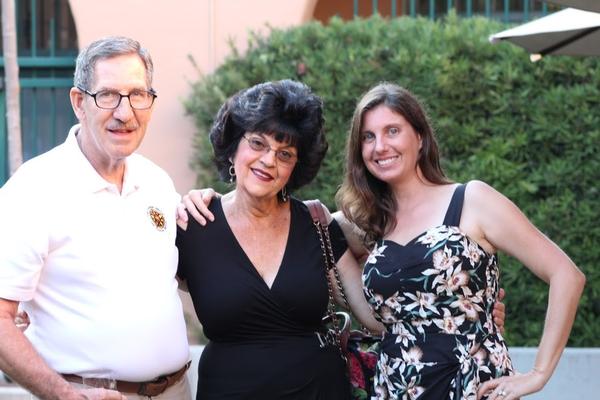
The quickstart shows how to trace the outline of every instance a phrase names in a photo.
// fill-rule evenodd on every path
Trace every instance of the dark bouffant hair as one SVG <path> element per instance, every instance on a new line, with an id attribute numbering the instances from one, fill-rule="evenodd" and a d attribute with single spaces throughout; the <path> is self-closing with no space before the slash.
<path id="1" fill-rule="evenodd" d="M 297 148 L 298 160 L 286 186 L 289 193 L 312 181 L 319 169 L 328 147 L 323 130 L 322 101 L 305 84 L 290 80 L 261 83 L 237 93 L 228 99 L 219 110 L 209 134 L 214 153 L 214 160 L 221 180 L 229 181 L 229 167 L 243 135 L 247 132 L 256 132 L 271 135 L 278 141 L 292 144 Z"/>

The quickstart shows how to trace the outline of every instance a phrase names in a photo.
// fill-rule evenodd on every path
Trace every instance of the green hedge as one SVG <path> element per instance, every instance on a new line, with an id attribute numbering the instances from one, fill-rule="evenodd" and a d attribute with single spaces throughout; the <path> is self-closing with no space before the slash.
<path id="1" fill-rule="evenodd" d="M 598 193 L 600 177 L 600 61 L 590 58 L 548 57 L 535 64 L 529 62 L 527 54 L 521 49 L 509 44 L 491 45 L 487 39 L 489 34 L 507 28 L 501 24 L 481 18 L 462 19 L 451 15 L 443 21 L 403 18 L 388 20 L 377 17 L 349 22 L 333 19 L 326 27 L 316 22 L 288 30 L 273 29 L 268 37 L 252 36 L 246 55 L 235 52 L 218 70 L 193 84 L 193 93 L 186 102 L 187 110 L 195 119 L 198 129 L 194 166 L 200 187 L 212 186 L 224 191 L 227 187 L 217 182 L 205 134 L 219 105 L 230 95 L 240 89 L 262 81 L 289 78 L 305 81 L 325 100 L 326 129 L 331 149 L 315 182 L 297 194 L 301 198 L 320 198 L 333 208 L 334 194 L 342 177 L 344 144 L 355 102 L 367 88 L 383 80 L 396 82 L 410 89 L 427 103 L 442 149 L 444 167 L 455 181 L 478 179 L 486 181 L 511 198 L 539 228 L 560 245 L 587 275 L 588 281 L 569 346 L 600 346 L 600 226 Z M 502 285 L 507 291 L 507 338 L 510 345 L 537 345 L 541 334 L 547 298 L 547 287 L 514 259 L 501 255 Z"/>

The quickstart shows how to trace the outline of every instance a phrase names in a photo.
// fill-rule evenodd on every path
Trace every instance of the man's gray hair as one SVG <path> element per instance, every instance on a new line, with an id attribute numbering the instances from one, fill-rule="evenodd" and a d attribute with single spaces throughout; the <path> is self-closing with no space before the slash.
<path id="1" fill-rule="evenodd" d="M 153 63 L 149 52 L 141 46 L 139 42 L 129 38 L 120 36 L 109 36 L 93 42 L 79 52 L 76 62 L 76 67 L 74 75 L 74 86 L 88 90 L 93 86 L 95 68 L 97 61 L 124 55 L 137 54 L 145 66 L 148 89 L 152 87 Z"/>

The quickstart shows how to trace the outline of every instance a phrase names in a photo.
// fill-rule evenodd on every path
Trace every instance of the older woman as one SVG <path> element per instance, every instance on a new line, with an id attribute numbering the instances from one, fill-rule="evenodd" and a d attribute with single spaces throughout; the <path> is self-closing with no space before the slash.
<path id="1" fill-rule="evenodd" d="M 222 106 L 209 133 L 220 177 L 235 184 L 234 190 L 211 202 L 210 209 L 216 221 L 203 227 L 193 219 L 178 232 L 177 243 L 180 252 L 179 275 L 187 283 L 197 314 L 210 341 L 203 351 L 199 366 L 198 399 L 349 399 L 349 389 L 344 362 L 334 346 L 322 347 L 316 334 L 328 303 L 328 279 L 332 279 L 332 272 L 326 273 L 320 242 L 307 207 L 289 194 L 313 179 L 328 148 L 323 132 L 322 103 L 304 84 L 286 80 L 260 84 L 237 93 Z M 374 330 L 382 328 L 371 316 L 370 308 L 364 299 L 358 266 L 346 246 L 343 235 L 336 222 L 328 225 L 335 256 L 350 306 L 362 323 Z"/>
<path id="2" fill-rule="evenodd" d="M 541 389 L 550 377 L 557 364 L 568 337 L 585 281 L 583 274 L 561 249 L 534 227 L 512 202 L 481 180 L 459 185 L 448 180 L 440 165 L 438 147 L 426 114 L 418 100 L 408 91 L 394 84 L 384 83 L 374 87 L 360 99 L 355 110 L 348 142 L 346 175 L 337 199 L 346 217 L 364 232 L 363 237 L 372 249 L 363 272 L 365 295 L 386 327 L 375 378 L 377 399 L 472 399 L 484 397 L 490 400 L 513 400 Z M 522 375 L 514 375 L 506 344 L 491 316 L 499 285 L 499 266 L 496 254 L 499 250 L 512 255 L 550 286 L 547 318 L 534 369 Z"/>

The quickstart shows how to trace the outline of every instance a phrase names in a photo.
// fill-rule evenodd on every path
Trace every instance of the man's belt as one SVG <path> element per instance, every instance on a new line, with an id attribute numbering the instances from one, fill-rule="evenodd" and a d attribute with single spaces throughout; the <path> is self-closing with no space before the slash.
<path id="1" fill-rule="evenodd" d="M 179 370 L 170 374 L 160 376 L 153 380 L 144 382 L 132 382 L 117 380 L 116 383 L 116 390 L 123 393 L 134 393 L 142 396 L 153 397 L 161 394 L 183 377 L 189 367 L 191 362 L 188 362 Z M 66 380 L 74 383 L 83 384 L 83 379 L 81 376 L 73 374 L 62 374 L 62 377 Z M 85 384 L 94 387 L 103 387 L 103 379 L 99 378 L 97 382 L 99 383 L 94 385 L 94 379 L 86 378 Z"/>

